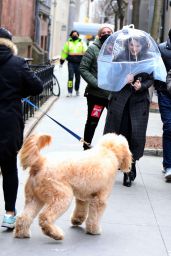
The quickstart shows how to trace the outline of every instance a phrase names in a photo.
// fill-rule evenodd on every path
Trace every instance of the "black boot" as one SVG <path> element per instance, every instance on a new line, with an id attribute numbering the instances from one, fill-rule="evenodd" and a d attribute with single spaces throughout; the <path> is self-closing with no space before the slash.
<path id="1" fill-rule="evenodd" d="M 124 173 L 123 182 L 123 186 L 131 187 L 132 184 L 131 177 L 130 173 Z"/>
<path id="2" fill-rule="evenodd" d="M 130 173 L 131 181 L 134 181 L 136 177 L 136 165 L 134 161 L 132 164 Z"/>
<path id="3" fill-rule="evenodd" d="M 90 149 L 92 147 L 89 142 L 89 145 L 88 143 L 84 143 L 83 145 L 83 149 L 86 150 Z"/>

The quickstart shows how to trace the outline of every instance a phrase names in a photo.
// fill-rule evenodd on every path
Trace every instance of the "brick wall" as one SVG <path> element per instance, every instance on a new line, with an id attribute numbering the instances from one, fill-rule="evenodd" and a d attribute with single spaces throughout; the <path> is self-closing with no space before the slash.
<path id="1" fill-rule="evenodd" d="M 1 22 L 1 26 L 3 26 L 7 28 L 16 36 L 23 36 L 31 37 L 33 40 L 34 34 L 34 29 L 35 9 L 35 0 L 7 0 L 3 0 L 2 3 L 1 16 L 0 18 Z"/>
<path id="2" fill-rule="evenodd" d="M 1 2 L 0 20 L 0 24 L 1 26 L 6 28 L 12 32 L 13 36 L 13 40 L 16 44 L 18 48 L 18 53 L 20 56 L 27 57 L 31 57 L 32 55 L 32 41 L 34 40 L 35 20 L 35 0 L 3 0 Z"/>

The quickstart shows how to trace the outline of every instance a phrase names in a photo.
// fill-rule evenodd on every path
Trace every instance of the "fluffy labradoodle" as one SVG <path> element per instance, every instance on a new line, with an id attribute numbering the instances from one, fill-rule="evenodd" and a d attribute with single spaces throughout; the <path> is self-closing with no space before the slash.
<path id="1" fill-rule="evenodd" d="M 51 136 L 47 135 L 33 135 L 27 138 L 20 152 L 21 165 L 25 169 L 29 167 L 30 172 L 25 189 L 25 206 L 21 215 L 17 217 L 16 226 L 14 232 L 14 236 L 18 238 L 30 238 L 30 227 L 34 219 L 40 211 L 39 223 L 44 234 L 56 240 L 62 240 L 64 235 L 61 229 L 53 224 L 68 208 L 74 195 L 76 205 L 71 219 L 72 225 L 81 225 L 85 220 L 86 232 L 90 234 L 101 234 L 100 223 L 100 219 L 106 207 L 107 199 L 110 194 L 118 168 L 124 172 L 129 172 L 132 160 L 132 156 L 126 139 L 121 135 L 110 133 L 103 136 L 97 145 L 91 149 L 81 152 L 77 152 L 73 155 L 62 160 L 57 160 L 57 155 L 50 161 L 45 157 L 40 154 L 40 149 L 51 142 Z"/>

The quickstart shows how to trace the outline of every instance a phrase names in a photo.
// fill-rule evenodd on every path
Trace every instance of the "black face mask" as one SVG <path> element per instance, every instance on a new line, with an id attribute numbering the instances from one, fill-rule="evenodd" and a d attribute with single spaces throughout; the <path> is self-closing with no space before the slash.
<path id="1" fill-rule="evenodd" d="M 78 39 L 78 37 L 76 36 L 72 36 L 72 38 L 74 41 Z"/>
<path id="2" fill-rule="evenodd" d="M 110 34 L 106 34 L 100 37 L 102 38 L 99 39 L 102 44 L 103 44 L 106 39 L 110 36 Z"/>

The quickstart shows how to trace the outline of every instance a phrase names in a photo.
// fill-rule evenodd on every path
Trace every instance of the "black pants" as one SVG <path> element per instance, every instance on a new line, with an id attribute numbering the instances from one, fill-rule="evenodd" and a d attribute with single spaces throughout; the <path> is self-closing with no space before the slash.
<path id="1" fill-rule="evenodd" d="M 69 74 L 68 83 L 68 92 L 71 93 L 72 93 L 73 89 L 73 84 L 74 76 L 75 74 L 75 91 L 78 91 L 79 90 L 80 82 L 80 63 L 78 63 L 68 62 L 68 76 Z"/>
<path id="2" fill-rule="evenodd" d="M 7 161 L 0 161 L 1 170 L 3 179 L 3 187 L 5 206 L 5 210 L 8 211 L 15 211 L 15 205 L 17 196 L 18 186 L 18 179 L 17 160 L 17 156 L 14 157 L 10 159 L 7 159 Z"/>
<path id="3" fill-rule="evenodd" d="M 85 125 L 84 136 L 84 141 L 89 142 L 87 143 L 91 144 L 95 131 L 103 111 L 106 106 L 107 109 L 108 105 L 108 99 L 101 98 L 89 95 L 87 97 L 87 103 L 88 109 L 87 120 Z M 89 149 L 89 148 L 85 143 L 83 146 L 84 150 Z"/>

